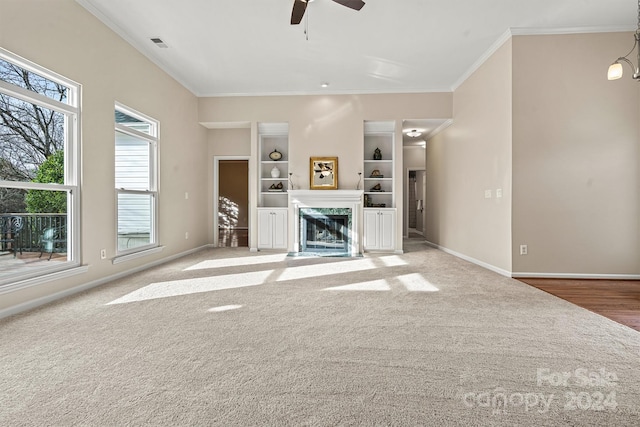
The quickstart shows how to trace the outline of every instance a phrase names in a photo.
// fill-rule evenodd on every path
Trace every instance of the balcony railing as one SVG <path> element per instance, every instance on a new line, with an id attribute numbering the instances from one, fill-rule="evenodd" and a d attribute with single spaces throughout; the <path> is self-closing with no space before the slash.
<path id="1" fill-rule="evenodd" d="M 0 214 L 0 220 L 7 220 L 11 217 L 21 217 L 23 222 L 23 227 L 18 234 L 14 243 L 8 244 L 16 247 L 10 247 L 5 243 L 0 250 L 15 249 L 25 252 L 42 252 L 43 248 L 47 252 L 54 252 L 65 253 L 67 250 L 67 214 L 47 214 L 39 213 L 35 214 L 21 213 L 13 214 Z M 51 229 L 56 230 L 57 234 L 56 242 L 52 245 L 50 240 L 48 243 L 46 237 L 43 242 L 43 232 Z"/>

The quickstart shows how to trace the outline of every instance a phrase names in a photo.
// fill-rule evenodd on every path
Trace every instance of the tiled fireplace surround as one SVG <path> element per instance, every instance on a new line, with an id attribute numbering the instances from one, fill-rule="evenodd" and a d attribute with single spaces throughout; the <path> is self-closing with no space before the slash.
<path id="1" fill-rule="evenodd" d="M 362 229 L 361 225 L 362 215 L 362 190 L 289 190 L 289 206 L 293 214 L 293 220 L 289 224 L 290 231 L 293 238 L 292 246 L 289 251 L 292 254 L 301 254 L 301 217 L 301 209 L 305 212 L 313 212 L 314 209 L 340 208 L 341 213 L 347 213 L 346 209 L 350 210 L 351 224 L 349 230 L 347 255 L 352 256 L 358 256 L 362 254 Z M 322 215 L 322 211 L 318 211 L 318 215 Z"/>

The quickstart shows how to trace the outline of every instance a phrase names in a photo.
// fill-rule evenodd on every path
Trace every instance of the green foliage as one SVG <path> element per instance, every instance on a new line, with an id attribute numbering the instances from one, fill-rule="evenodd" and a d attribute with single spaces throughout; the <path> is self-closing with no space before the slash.
<path id="1" fill-rule="evenodd" d="M 65 191 L 56 191 L 29 190 L 26 196 L 26 205 L 28 213 L 66 213 L 67 196 Z M 64 152 L 60 149 L 46 159 L 40 167 L 33 182 L 42 183 L 53 183 L 64 184 Z"/>

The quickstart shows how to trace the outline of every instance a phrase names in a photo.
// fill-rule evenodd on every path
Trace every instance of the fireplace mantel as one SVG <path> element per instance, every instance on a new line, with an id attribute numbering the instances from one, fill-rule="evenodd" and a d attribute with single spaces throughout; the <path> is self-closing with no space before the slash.
<path id="1" fill-rule="evenodd" d="M 347 208 L 351 209 L 352 225 L 350 232 L 350 253 L 354 256 L 359 256 L 362 252 L 361 234 L 362 202 L 363 190 L 288 190 L 289 207 L 293 210 L 293 221 L 291 221 L 290 230 L 293 237 L 293 247 L 288 248 L 291 253 L 298 253 L 300 249 L 300 208 Z"/>
<path id="2" fill-rule="evenodd" d="M 363 190 L 288 190 L 290 203 L 296 205 L 303 207 L 352 207 L 351 204 L 360 204 L 362 201 Z"/>

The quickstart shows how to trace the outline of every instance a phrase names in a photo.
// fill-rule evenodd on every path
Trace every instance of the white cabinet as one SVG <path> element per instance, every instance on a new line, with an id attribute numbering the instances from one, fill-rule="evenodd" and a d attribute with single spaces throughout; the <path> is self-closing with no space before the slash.
<path id="1" fill-rule="evenodd" d="M 258 249 L 287 249 L 287 222 L 288 210 L 285 208 L 258 208 Z"/>
<path id="2" fill-rule="evenodd" d="M 364 229 L 364 239 L 363 244 L 365 250 L 393 251 L 395 247 L 396 209 L 387 208 L 387 209 L 370 209 L 364 209 L 364 219 L 363 223 Z"/>

